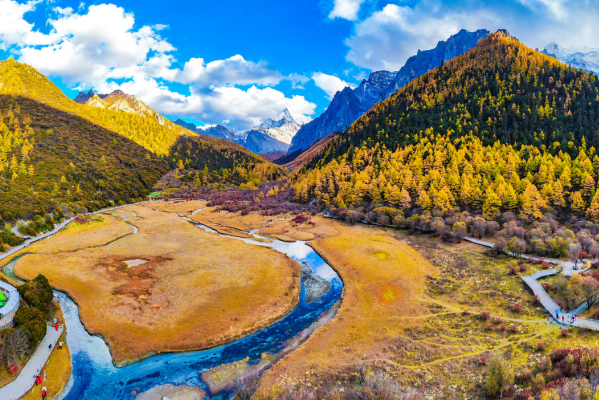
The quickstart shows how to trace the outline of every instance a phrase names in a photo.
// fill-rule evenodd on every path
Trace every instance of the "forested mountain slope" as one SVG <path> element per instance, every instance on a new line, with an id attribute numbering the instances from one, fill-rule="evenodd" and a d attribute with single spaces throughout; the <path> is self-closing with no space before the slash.
<path id="1" fill-rule="evenodd" d="M 326 203 L 341 206 L 370 202 L 383 201 L 408 210 L 412 208 L 446 210 L 456 205 L 466 209 L 482 209 L 490 217 L 497 211 L 514 210 L 537 218 L 540 212 L 553 208 L 599 219 L 599 199 L 596 195 L 596 183 L 599 178 L 599 158 L 595 149 L 599 146 L 599 83 L 596 76 L 580 70 L 572 69 L 559 61 L 529 49 L 503 30 L 485 38 L 469 52 L 416 79 L 389 99 L 377 106 L 331 142 L 321 154 L 304 169 L 296 185 L 300 198 L 305 201 L 315 197 Z"/>
<path id="2" fill-rule="evenodd" d="M 117 110 L 87 106 L 76 102 L 68 98 L 53 83 L 30 66 L 9 59 L 0 63 L 0 94 L 16 94 L 26 96 L 46 104 L 56 109 L 69 112 L 89 120 L 132 140 L 158 155 L 166 155 L 179 136 L 192 133 L 168 121 L 161 124 L 157 118 L 152 118 L 133 113 L 124 112 Z"/>
<path id="3" fill-rule="evenodd" d="M 170 169 L 168 163 L 132 141 L 85 119 L 25 97 L 14 95 L 0 95 L 0 215 L 5 221 L 18 217 L 31 217 L 49 212 L 61 203 L 75 203 L 92 208 L 107 206 L 110 200 L 115 202 L 139 199 L 147 195 L 155 182 Z"/>
<path id="4" fill-rule="evenodd" d="M 103 103 L 84 105 L 69 99 L 50 81 L 30 66 L 10 59 L 0 63 L 0 188 L 0 215 L 6 220 L 46 213 L 62 202 L 85 205 L 89 208 L 98 208 L 112 201 L 127 201 L 145 196 L 162 175 L 174 167 L 209 169 L 220 174 L 227 168 L 229 176 L 236 167 L 238 181 L 259 176 L 273 167 L 263 159 L 234 143 L 193 133 L 165 119 L 134 96 L 114 92 L 110 98 L 100 99 Z"/>

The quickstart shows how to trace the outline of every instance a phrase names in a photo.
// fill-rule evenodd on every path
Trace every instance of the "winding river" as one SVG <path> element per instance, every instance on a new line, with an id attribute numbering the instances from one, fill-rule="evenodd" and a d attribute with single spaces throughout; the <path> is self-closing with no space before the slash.
<path id="1" fill-rule="evenodd" d="M 338 275 L 311 247 L 300 241 L 289 243 L 260 237 L 254 231 L 250 232 L 255 239 L 244 239 L 221 234 L 205 226 L 180 217 L 207 231 L 260 246 L 264 246 L 288 255 L 303 265 L 302 284 L 299 302 L 295 309 L 275 324 L 247 337 L 219 347 L 193 352 L 160 354 L 121 368 L 113 365 L 109 349 L 101 337 L 90 335 L 80 321 L 77 304 L 65 293 L 55 292 L 64 314 L 68 333 L 66 340 L 71 352 L 73 370 L 70 380 L 59 398 L 64 400 L 105 399 L 135 399 L 136 395 L 155 387 L 167 384 L 195 386 L 204 389 L 207 399 L 230 399 L 234 394 L 226 390 L 216 393 L 211 393 L 206 382 L 202 380 L 201 372 L 225 364 L 249 358 L 249 365 L 256 365 L 261 361 L 263 353 L 273 356 L 290 351 L 289 343 L 295 339 L 305 340 L 314 327 L 332 317 L 336 311 L 342 294 L 343 285 Z M 317 280 L 329 282 L 328 290 L 314 301 L 306 302 L 306 287 L 304 280 L 306 273 L 316 275 Z M 13 259 L 3 269 L 10 275 L 17 259 Z"/>

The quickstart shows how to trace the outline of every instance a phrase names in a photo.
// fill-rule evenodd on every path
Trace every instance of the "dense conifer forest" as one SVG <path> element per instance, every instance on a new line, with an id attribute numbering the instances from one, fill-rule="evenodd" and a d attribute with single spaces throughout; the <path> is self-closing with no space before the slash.
<path id="1" fill-rule="evenodd" d="M 534 220 L 551 210 L 562 215 L 570 213 L 599 222 L 599 196 L 595 193 L 599 176 L 599 82 L 595 75 L 568 67 L 559 61 L 528 48 L 507 33 L 500 31 L 484 39 L 471 51 L 416 79 L 389 99 L 375 107 L 331 142 L 321 154 L 304 168 L 296 184 L 298 198 L 304 202 L 316 198 L 326 204 L 341 207 L 355 206 L 361 203 L 384 202 L 403 210 L 438 211 L 442 212 L 459 207 L 463 210 L 481 212 L 490 220 L 507 211 L 518 213 L 525 219 Z"/>

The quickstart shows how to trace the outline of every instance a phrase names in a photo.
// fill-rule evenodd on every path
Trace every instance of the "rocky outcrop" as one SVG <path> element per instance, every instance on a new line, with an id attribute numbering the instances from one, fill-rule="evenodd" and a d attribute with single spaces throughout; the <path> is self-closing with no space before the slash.
<path id="1" fill-rule="evenodd" d="M 160 125 L 166 125 L 166 120 L 158 113 L 145 104 L 137 95 L 129 95 L 120 90 L 117 90 L 109 94 L 96 94 L 91 89 L 88 93 L 80 92 L 74 101 L 92 107 L 111 109 L 117 111 L 132 113 L 140 115 L 144 117 L 149 116 L 156 118 Z"/>
<path id="2" fill-rule="evenodd" d="M 327 110 L 321 115 L 302 127 L 294 137 L 289 149 L 289 153 L 307 149 L 317 141 L 336 131 L 343 131 L 378 102 L 383 101 L 400 89 L 413 79 L 441 65 L 445 62 L 468 51 L 490 32 L 486 30 L 479 30 L 475 32 L 462 30 L 445 41 L 439 42 L 435 49 L 424 51 L 419 51 L 416 55 L 409 58 L 404 66 L 397 72 L 380 71 L 371 73 L 368 80 L 363 80 L 357 88 L 353 89 L 346 87 L 342 91 L 337 92 Z"/>
<path id="3" fill-rule="evenodd" d="M 329 291 L 331 287 L 330 283 L 320 276 L 314 273 L 312 269 L 308 263 L 304 261 L 305 262 L 300 262 L 302 269 L 302 275 L 301 280 L 305 290 L 305 302 L 310 303 L 316 300 L 325 294 Z"/>

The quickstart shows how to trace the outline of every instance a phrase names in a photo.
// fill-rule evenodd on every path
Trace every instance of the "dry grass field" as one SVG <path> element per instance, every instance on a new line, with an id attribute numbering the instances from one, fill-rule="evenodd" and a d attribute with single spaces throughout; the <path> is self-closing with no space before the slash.
<path id="1" fill-rule="evenodd" d="M 225 211 L 221 211 L 215 212 L 215 208 L 210 207 L 194 215 L 190 215 L 189 218 L 216 230 L 221 233 L 244 238 L 250 237 L 246 232 L 259 228 L 271 220 L 275 217 L 267 217 L 253 213 L 243 216 L 239 213 L 232 213 Z"/>
<path id="2" fill-rule="evenodd" d="M 103 246 L 121 237 L 131 234 L 134 230 L 132 226 L 128 225 L 125 221 L 130 221 L 134 224 L 136 219 L 133 214 L 119 213 L 115 211 L 91 217 L 92 222 L 81 224 L 74 221 L 65 227 L 60 233 L 50 240 L 44 240 L 34 243 L 26 249 L 27 252 L 38 253 L 56 253 L 69 252 L 96 246 Z"/>
<path id="3" fill-rule="evenodd" d="M 145 206 L 159 211 L 163 211 L 167 212 L 176 213 L 183 216 L 190 216 L 194 212 L 198 210 L 206 207 L 207 203 L 208 202 L 196 200 L 190 201 L 170 201 L 158 200 L 148 203 L 144 203 Z"/>
<path id="4" fill-rule="evenodd" d="M 333 230 L 338 235 L 310 242 L 311 246 L 338 271 L 344 282 L 344 290 L 342 304 L 335 319 L 316 331 L 309 340 L 296 351 L 282 360 L 264 375 L 261 385 L 263 389 L 262 396 L 279 389 L 277 384 L 286 385 L 290 382 L 299 381 L 312 374 L 321 375 L 336 374 L 358 364 L 371 364 L 385 357 L 388 350 L 389 342 L 402 335 L 407 327 L 419 327 L 422 323 L 418 316 L 426 311 L 419 301 L 424 292 L 427 276 L 436 275 L 435 268 L 416 251 L 400 241 L 384 230 L 362 226 L 351 227 L 331 220 Z"/>
<path id="5" fill-rule="evenodd" d="M 314 241 L 310 244 L 337 269 L 345 283 L 342 306 L 334 320 L 319 329 L 296 351 L 287 356 L 264 374 L 260 384 L 259 399 L 275 399 L 281 391 L 298 384 L 309 388 L 333 387 L 339 383 L 355 382 L 360 371 L 383 370 L 406 387 L 415 388 L 426 398 L 460 399 L 469 398 L 486 398 L 485 381 L 488 360 L 494 355 L 504 357 L 517 376 L 533 369 L 556 348 L 599 347 L 599 337 L 595 332 L 573 329 L 567 337 L 561 336 L 561 328 L 546 324 L 546 313 L 536 302 L 518 275 L 510 275 L 508 270 L 513 261 L 509 257 L 494 258 L 485 249 L 468 245 L 448 245 L 426 236 L 409 236 L 401 231 L 361 226 L 352 227 L 335 223 L 340 235 Z M 544 351 L 537 350 L 538 343 L 543 343 Z M 488 319 L 481 318 L 481 313 L 489 313 Z"/>
<path id="6" fill-rule="evenodd" d="M 55 288 L 66 291 L 79 304 L 82 321 L 90 332 L 102 335 L 109 345 L 114 361 L 120 364 L 158 352 L 179 351 L 206 348 L 230 341 L 271 324 L 290 311 L 298 302 L 300 268 L 298 264 L 281 254 L 268 249 L 207 233 L 171 214 L 153 210 L 144 206 L 126 206 L 121 212 L 135 213 L 138 217 L 134 224 L 139 228 L 139 233 L 127 236 L 107 246 L 84 249 L 79 251 L 51 254 L 30 254 L 18 260 L 14 273 L 26 279 L 32 279 L 40 273 L 44 274 Z M 54 242 L 62 244 L 61 233 L 55 237 L 39 243 L 46 251 L 51 250 Z"/>

